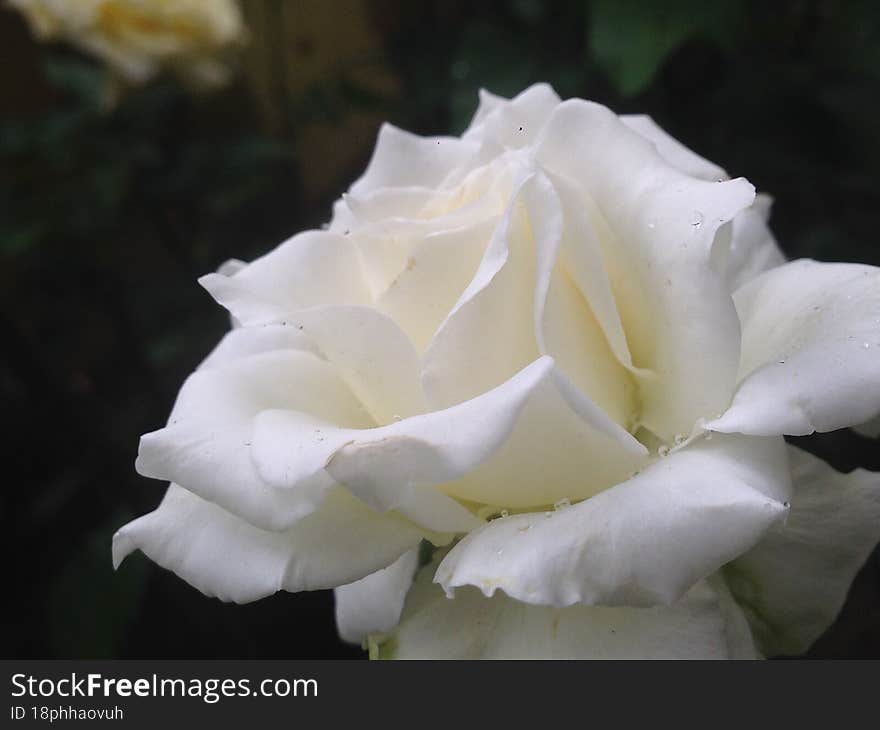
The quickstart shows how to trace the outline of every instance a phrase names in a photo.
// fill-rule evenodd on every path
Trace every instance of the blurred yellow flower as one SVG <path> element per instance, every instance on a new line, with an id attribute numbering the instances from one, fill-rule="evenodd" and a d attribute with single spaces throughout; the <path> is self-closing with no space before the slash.
<path id="1" fill-rule="evenodd" d="M 34 34 L 42 40 L 64 40 L 103 60 L 124 79 L 132 83 L 142 83 L 168 67 L 199 86 L 213 86 L 226 82 L 230 71 L 220 58 L 222 49 L 244 41 L 246 33 L 237 0 L 7 0 L 25 16 Z"/>

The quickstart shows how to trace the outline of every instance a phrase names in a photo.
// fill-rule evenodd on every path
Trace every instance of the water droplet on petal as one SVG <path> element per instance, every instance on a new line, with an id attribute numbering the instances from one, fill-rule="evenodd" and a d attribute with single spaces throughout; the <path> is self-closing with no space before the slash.
<path id="1" fill-rule="evenodd" d="M 698 228 L 702 225 L 703 219 L 703 214 L 699 211 L 695 211 L 691 219 L 691 224 L 694 228 Z"/>
<path id="2" fill-rule="evenodd" d="M 658 455 L 662 458 L 667 456 L 670 451 L 670 447 L 664 444 L 659 447 L 657 451 Z"/>
<path id="3" fill-rule="evenodd" d="M 509 517 L 509 511 L 505 509 L 502 509 L 500 513 L 500 518 L 505 518 Z"/>
<path id="4" fill-rule="evenodd" d="M 564 497 L 554 503 L 554 510 L 559 510 L 564 509 L 571 506 L 571 502 L 568 497 Z"/>

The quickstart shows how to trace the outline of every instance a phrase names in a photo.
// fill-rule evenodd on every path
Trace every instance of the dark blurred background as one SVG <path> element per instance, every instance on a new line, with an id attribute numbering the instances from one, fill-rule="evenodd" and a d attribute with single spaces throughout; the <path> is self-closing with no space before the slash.
<path id="1" fill-rule="evenodd" d="M 171 75 L 121 92 L 105 66 L 65 45 L 37 43 L 17 12 L 0 8 L 0 411 L 4 420 L 2 518 L 6 576 L 3 654 L 8 657 L 120 658 L 363 657 L 336 639 L 331 592 L 276 596 L 242 607 L 208 599 L 137 553 L 114 574 L 110 559 L 110 536 L 124 522 L 157 506 L 165 485 L 138 476 L 133 469 L 139 434 L 162 427 L 181 382 L 228 328 L 226 315 L 194 281 L 230 257 L 253 259 L 294 233 L 328 221 L 331 204 L 364 168 L 382 119 L 420 133 L 459 133 L 475 109 L 478 87 L 511 96 L 535 81 L 550 81 L 561 95 L 595 99 L 620 112 L 648 112 L 677 139 L 777 198 L 771 223 L 787 256 L 880 264 L 877 227 L 880 204 L 880 6 L 875 2 L 688 0 L 665 2 L 503 0 L 498 2 L 358 0 L 340 2 L 244 0 L 250 42 L 238 53 L 231 85 L 197 95 Z M 880 657 L 880 557 L 876 552 L 859 575 L 841 617 L 810 653 L 816 657 Z M 878 442 L 845 432 L 795 441 L 843 469 L 880 467 Z"/>

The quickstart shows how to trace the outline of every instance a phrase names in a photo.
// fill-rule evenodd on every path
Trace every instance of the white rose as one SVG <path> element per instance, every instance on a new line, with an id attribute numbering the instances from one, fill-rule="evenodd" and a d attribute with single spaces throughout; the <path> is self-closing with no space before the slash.
<path id="1" fill-rule="evenodd" d="M 208 86 L 222 83 L 228 76 L 228 69 L 216 56 L 225 47 L 244 41 L 246 34 L 237 0 L 7 0 L 24 15 L 35 35 L 43 40 L 64 40 L 103 60 L 129 82 L 142 83 L 166 67 L 176 70 L 195 83 Z"/>
<path id="2" fill-rule="evenodd" d="M 603 106 L 576 99 L 561 103 L 550 87 L 537 84 L 510 101 L 483 92 L 475 119 L 462 137 L 421 138 L 385 125 L 368 169 L 336 206 L 328 230 L 300 233 L 251 265 L 232 264 L 200 281 L 239 323 L 183 386 L 166 428 L 143 436 L 136 468 L 144 475 L 173 482 L 158 509 L 120 529 L 114 540 L 115 563 L 138 548 L 207 594 L 243 603 L 272 593 L 336 587 L 339 632 L 353 642 L 370 636 L 374 654 L 407 657 L 728 657 L 803 651 L 834 618 L 856 571 L 880 536 L 880 478 L 864 471 L 842 476 L 782 438 L 861 423 L 880 412 L 880 272 L 871 266 L 784 261 L 766 225 L 769 201 L 669 137 L 647 117 L 618 117 Z M 421 540 L 441 547 L 410 589 Z"/>

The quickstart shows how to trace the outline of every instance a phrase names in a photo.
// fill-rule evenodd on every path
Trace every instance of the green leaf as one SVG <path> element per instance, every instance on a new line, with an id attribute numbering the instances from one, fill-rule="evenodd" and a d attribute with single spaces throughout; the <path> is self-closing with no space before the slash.
<path id="1" fill-rule="evenodd" d="M 640 92 L 648 86 L 671 53 L 687 40 L 697 36 L 709 37 L 723 45 L 733 42 L 742 23 L 742 4 L 733 0 L 717 0 L 709 4 L 703 0 L 667 0 L 655 3 L 638 0 L 596 0 L 592 4 L 589 22 L 589 49 L 596 62 L 607 73 L 622 95 L 631 96 Z"/>

